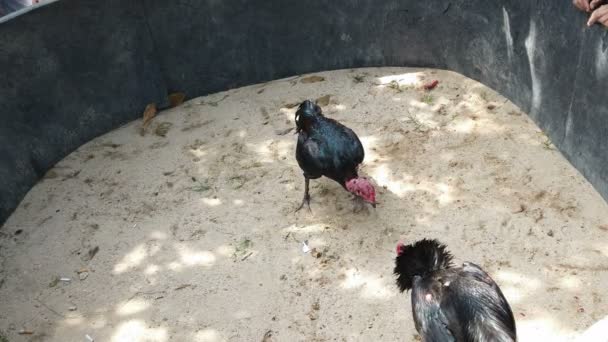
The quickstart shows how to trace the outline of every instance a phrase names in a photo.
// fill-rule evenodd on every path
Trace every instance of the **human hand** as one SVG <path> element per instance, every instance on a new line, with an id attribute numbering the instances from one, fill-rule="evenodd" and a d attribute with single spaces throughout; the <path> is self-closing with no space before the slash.
<path id="1" fill-rule="evenodd" d="M 601 5 L 605 3 L 605 0 L 591 0 L 589 4 L 590 10 L 594 10 L 601 6 Z"/>
<path id="2" fill-rule="evenodd" d="M 573 5 L 582 11 L 589 12 L 591 11 L 591 2 L 596 1 L 596 2 L 600 0 L 573 0 Z"/>
<path id="3" fill-rule="evenodd" d="M 607 27 L 608 27 L 608 5 L 603 5 L 598 8 L 594 10 L 592 14 L 591 14 L 587 23 L 588 26 L 591 26 L 595 24 L 595 23 L 599 23 Z"/>

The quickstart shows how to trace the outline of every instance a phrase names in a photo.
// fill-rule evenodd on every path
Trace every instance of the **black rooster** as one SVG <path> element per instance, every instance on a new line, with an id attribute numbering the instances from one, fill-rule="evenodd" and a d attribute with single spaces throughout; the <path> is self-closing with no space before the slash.
<path id="1" fill-rule="evenodd" d="M 411 290 L 412 309 L 416 328 L 424 342 L 441 342 L 445 341 L 464 342 L 496 341 L 501 342 L 516 341 L 516 328 L 513 314 L 509 305 L 501 291 L 491 277 L 478 266 L 472 263 L 465 262 L 462 267 L 453 267 L 452 257 L 444 245 L 435 240 L 424 239 L 410 245 L 397 244 L 396 265 L 394 271 L 398 276 L 397 283 L 401 291 Z"/>
<path id="2" fill-rule="evenodd" d="M 376 204 L 375 197 L 375 189 L 367 179 L 358 176 L 357 169 L 364 159 L 364 149 L 357 135 L 349 128 L 332 119 L 323 116 L 321 108 L 309 99 L 300 104 L 295 116 L 298 136 L 298 141 L 296 151 L 296 158 L 305 178 L 305 193 L 301 204 L 296 211 L 298 211 L 306 204 L 310 211 L 309 180 L 325 176 L 337 182 L 357 198 L 369 203 L 375 208 Z"/>

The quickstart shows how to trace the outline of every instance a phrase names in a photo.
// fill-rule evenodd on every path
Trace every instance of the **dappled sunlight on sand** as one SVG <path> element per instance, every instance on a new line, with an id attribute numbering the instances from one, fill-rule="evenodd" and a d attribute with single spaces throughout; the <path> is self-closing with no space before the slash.
<path id="1" fill-rule="evenodd" d="M 569 275 L 565 275 L 559 282 L 561 287 L 566 288 L 572 290 L 578 289 L 581 287 L 582 283 L 579 277 Z"/>
<path id="2" fill-rule="evenodd" d="M 500 287 L 502 291 L 509 300 L 512 306 L 525 300 L 527 293 L 533 292 L 539 289 L 542 285 L 540 281 L 536 279 L 531 279 L 526 276 L 512 272 L 506 271 L 499 271 L 495 274 L 494 279 L 497 283 L 501 284 Z"/>
<path id="3" fill-rule="evenodd" d="M 469 118 L 463 118 L 461 119 L 457 119 L 452 122 L 447 128 L 459 133 L 467 134 L 472 133 L 476 126 L 476 125 L 475 121 Z"/>
<path id="4" fill-rule="evenodd" d="M 156 240 L 165 240 L 168 238 L 168 234 L 164 232 L 158 231 L 154 231 L 150 234 L 150 238 Z"/>
<path id="5" fill-rule="evenodd" d="M 164 328 L 148 328 L 145 322 L 141 320 L 135 319 L 120 324 L 116 330 L 116 332 L 112 337 L 111 341 L 114 342 L 163 342 L 167 341 L 167 330 Z"/>
<path id="6" fill-rule="evenodd" d="M 222 256 L 226 258 L 230 257 L 234 254 L 235 250 L 235 248 L 234 246 L 224 245 L 220 245 L 215 251 L 215 253 Z"/>
<path id="7" fill-rule="evenodd" d="M 135 314 L 145 310 L 150 307 L 150 303 L 141 299 L 133 299 L 118 305 L 115 313 L 121 316 L 126 316 Z"/>
<path id="8" fill-rule="evenodd" d="M 84 318 L 80 316 L 74 316 L 72 317 L 68 317 L 64 319 L 61 323 L 66 326 L 68 327 L 73 326 L 78 326 L 84 323 Z"/>
<path id="9" fill-rule="evenodd" d="M 148 266 L 147 267 L 144 271 L 144 274 L 149 275 L 153 275 L 160 271 L 162 269 L 157 265 L 152 264 Z"/>
<path id="10" fill-rule="evenodd" d="M 563 329 L 561 325 L 556 323 L 553 319 L 546 318 L 540 319 L 521 319 L 521 317 L 516 317 L 517 321 L 517 326 L 518 340 L 525 341 L 539 341 L 564 342 L 571 339 L 567 337 L 572 333 L 569 330 Z"/>
<path id="11" fill-rule="evenodd" d="M 216 261 L 216 258 L 213 252 L 207 251 L 196 251 L 189 248 L 185 246 L 177 246 L 176 248 L 179 254 L 182 263 L 187 266 L 199 266 L 210 267 L 214 265 Z"/>
<path id="12" fill-rule="evenodd" d="M 274 162 L 275 161 L 272 157 L 272 153 L 270 149 L 270 144 L 274 142 L 274 140 L 267 140 L 263 142 L 256 144 L 247 144 L 248 148 L 258 154 L 262 159 L 260 159 L 261 162 L 270 163 Z"/>
<path id="13" fill-rule="evenodd" d="M 399 197 L 402 198 L 410 193 L 420 191 L 425 192 L 435 197 L 440 206 L 444 206 L 453 202 L 454 200 L 453 188 L 449 185 L 442 182 L 419 181 L 416 183 L 412 183 L 415 179 L 412 175 L 404 174 L 402 175 L 400 180 L 394 178 L 390 170 L 386 164 L 381 164 L 376 167 L 369 167 L 368 170 L 369 175 L 375 180 L 377 184 L 387 189 Z"/>
<path id="14" fill-rule="evenodd" d="M 201 201 L 206 205 L 211 207 L 215 207 L 221 205 L 222 203 L 222 201 L 218 198 L 202 198 Z"/>
<path id="15" fill-rule="evenodd" d="M 194 339 L 194 341 L 199 342 L 223 342 L 227 341 L 226 339 L 222 337 L 220 333 L 217 330 L 208 328 L 200 331 L 196 332 Z"/>
<path id="16" fill-rule="evenodd" d="M 386 279 L 377 277 L 378 276 L 351 268 L 344 271 L 345 278 L 341 284 L 342 288 L 349 290 L 356 290 L 360 291 L 361 297 L 367 299 L 376 299 L 387 300 L 396 296 L 393 286 L 386 284 Z"/>
<path id="17" fill-rule="evenodd" d="M 605 316 L 604 318 L 596 322 L 576 338 L 576 342 L 603 342 L 608 340 L 608 316 Z"/>
<path id="18" fill-rule="evenodd" d="M 371 177 L 375 180 L 378 185 L 385 187 L 390 191 L 396 195 L 400 197 L 404 197 L 407 193 L 417 190 L 413 183 L 409 183 L 409 181 L 413 180 L 413 177 L 408 175 L 403 175 L 403 180 L 395 180 L 389 173 L 390 171 L 387 165 L 382 164 L 374 168 L 370 167 L 368 172 Z"/>
<path id="19" fill-rule="evenodd" d="M 301 233 L 320 233 L 324 231 L 328 225 L 324 224 L 320 223 L 321 224 L 315 224 L 303 226 L 293 225 L 283 229 L 284 232 Z"/>
<path id="20" fill-rule="evenodd" d="M 122 261 L 117 264 L 114 268 L 114 274 L 120 274 L 132 268 L 136 267 L 142 263 L 145 259 L 148 254 L 146 250 L 145 245 L 141 244 L 137 246 L 130 252 L 123 257 Z"/>
<path id="21" fill-rule="evenodd" d="M 379 139 L 373 136 L 359 136 L 361 142 L 366 152 L 366 158 L 369 158 L 370 160 L 378 158 L 376 157 L 378 156 L 374 153 L 373 148 Z"/>
<path id="22" fill-rule="evenodd" d="M 394 82 L 401 86 L 421 86 L 421 80 L 425 73 L 423 72 L 412 72 L 410 73 L 406 73 L 402 74 L 394 75 L 383 76 L 378 78 L 379 83 L 378 87 L 384 87 Z"/>
<path id="23" fill-rule="evenodd" d="M 270 163 L 275 162 L 278 160 L 283 160 L 293 155 L 295 146 L 292 141 L 287 141 L 267 140 L 261 143 L 251 144 L 247 144 L 247 148 L 261 157 L 260 162 L 266 163 Z"/>

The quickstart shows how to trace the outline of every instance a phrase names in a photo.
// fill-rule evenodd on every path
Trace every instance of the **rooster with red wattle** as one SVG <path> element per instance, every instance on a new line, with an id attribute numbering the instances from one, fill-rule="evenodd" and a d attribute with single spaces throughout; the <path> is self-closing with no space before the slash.
<path id="1" fill-rule="evenodd" d="M 298 138 L 296 150 L 296 158 L 304 176 L 305 182 L 305 188 L 304 197 L 301 204 L 296 211 L 298 211 L 306 204 L 310 211 L 309 181 L 324 176 L 336 181 L 345 189 L 354 195 L 357 205 L 355 209 L 362 207 L 364 201 L 376 208 L 375 189 L 368 179 L 358 176 L 358 166 L 364 161 L 364 149 L 358 137 L 351 129 L 332 119 L 324 116 L 320 107 L 311 101 L 307 100 L 300 104 L 295 116 Z"/>

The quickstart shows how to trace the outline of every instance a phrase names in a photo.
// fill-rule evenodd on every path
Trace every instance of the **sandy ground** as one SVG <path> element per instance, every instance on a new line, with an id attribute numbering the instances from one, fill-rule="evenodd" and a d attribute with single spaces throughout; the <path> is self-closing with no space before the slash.
<path id="1" fill-rule="evenodd" d="M 437 70 L 382 68 L 325 72 L 255 85 L 198 98 L 157 115 L 144 137 L 139 134 L 141 119 L 89 142 L 57 164 L 30 192 L 0 232 L 0 331 L 11 341 L 87 341 L 85 334 L 99 341 L 412 341 L 416 335 L 411 315 L 409 294 L 398 294 L 392 273 L 395 243 L 400 239 L 409 242 L 425 237 L 438 238 L 448 245 L 458 261 L 471 260 L 486 269 L 502 287 L 515 313 L 520 341 L 565 341 L 591 333 L 590 327 L 603 332 L 585 341 L 606 341 L 608 306 L 604 287 L 608 280 L 608 206 L 582 176 L 563 158 L 525 114 L 493 91 L 458 74 Z M 312 212 L 294 212 L 303 194 L 303 178 L 295 160 L 294 105 L 305 98 L 319 99 L 327 115 L 353 128 L 365 143 L 366 157 L 362 171 L 379 186 L 379 209 L 353 214 L 350 196 L 334 182 L 326 179 L 312 181 Z M 436 78 L 440 85 L 432 91 L 421 90 L 421 85 Z M 302 242 L 306 240 L 316 253 L 303 253 Z"/>

